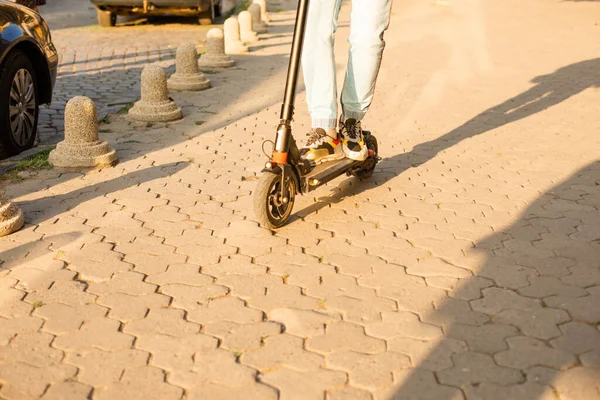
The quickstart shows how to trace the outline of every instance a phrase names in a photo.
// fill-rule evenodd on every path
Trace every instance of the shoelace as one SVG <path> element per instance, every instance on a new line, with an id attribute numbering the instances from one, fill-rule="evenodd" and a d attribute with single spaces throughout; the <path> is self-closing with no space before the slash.
<path id="1" fill-rule="evenodd" d="M 308 133 L 307 134 L 308 138 L 306 144 L 308 146 L 310 146 L 320 141 L 322 141 L 323 138 L 327 136 L 327 134 L 315 129 Z"/>
<path id="2" fill-rule="evenodd" d="M 344 131 L 346 136 L 350 138 L 355 140 L 359 138 L 359 130 L 358 123 L 350 123 L 347 121 L 346 123 L 342 124 L 342 128 Z"/>

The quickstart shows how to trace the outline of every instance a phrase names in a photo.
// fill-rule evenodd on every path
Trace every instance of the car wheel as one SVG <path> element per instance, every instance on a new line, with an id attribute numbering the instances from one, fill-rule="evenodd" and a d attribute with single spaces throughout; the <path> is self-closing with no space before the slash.
<path id="1" fill-rule="evenodd" d="M 117 17 L 116 13 L 111 12 L 107 11 L 103 11 L 98 9 L 97 12 L 97 16 L 99 25 L 103 27 L 114 27 L 116 24 Z"/>
<path id="2" fill-rule="evenodd" d="M 23 52 L 17 50 L 10 53 L 4 62 L 0 76 L 0 129 L 2 133 L 0 137 L 5 154 L 9 156 L 17 154 L 32 147 L 36 136 L 39 110 L 39 103 L 36 74 L 31 61 Z"/>
<path id="3" fill-rule="evenodd" d="M 211 25 L 213 24 L 212 15 L 211 11 L 207 11 L 209 12 L 204 12 L 200 14 L 199 13 L 198 20 L 200 24 L 201 25 Z"/>

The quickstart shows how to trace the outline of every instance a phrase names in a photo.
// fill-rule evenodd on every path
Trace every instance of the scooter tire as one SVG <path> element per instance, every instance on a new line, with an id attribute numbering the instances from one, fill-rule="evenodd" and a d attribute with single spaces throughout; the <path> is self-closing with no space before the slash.
<path id="1" fill-rule="evenodd" d="M 285 203 L 281 197 L 281 175 L 273 172 L 265 172 L 259 180 L 254 193 L 254 209 L 257 220 L 263 227 L 270 229 L 276 229 L 280 228 L 286 224 L 290 217 L 293 209 L 296 191 L 296 188 L 291 178 L 287 177 L 287 182 L 283 183 L 287 186 L 289 197 Z"/>
<path id="2" fill-rule="evenodd" d="M 368 135 L 365 139 L 365 144 L 369 150 L 373 150 L 374 154 L 374 157 L 377 157 L 378 151 L 378 146 L 377 139 L 372 135 Z M 371 177 L 376 167 L 376 162 L 371 168 L 367 169 L 363 169 L 356 171 L 355 176 L 361 179 L 367 179 Z"/>

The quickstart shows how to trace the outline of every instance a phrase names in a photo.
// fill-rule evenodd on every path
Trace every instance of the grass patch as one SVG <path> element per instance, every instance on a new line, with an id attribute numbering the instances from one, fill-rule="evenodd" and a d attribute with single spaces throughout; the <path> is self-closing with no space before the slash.
<path id="1" fill-rule="evenodd" d="M 99 123 L 102 124 L 109 124 L 111 123 L 111 119 L 110 119 L 109 115 L 105 115 L 102 119 L 99 120 Z"/>
<path id="2" fill-rule="evenodd" d="M 208 114 L 213 114 L 213 115 L 217 114 L 217 112 L 205 110 L 200 110 L 200 112 Z"/>
<path id="3" fill-rule="evenodd" d="M 18 162 L 15 168 L 8 172 L 0 176 L 0 180 L 13 180 L 17 181 L 24 179 L 17 175 L 19 172 L 26 171 L 35 171 L 51 169 L 52 165 L 48 161 L 48 157 L 53 148 L 49 148 L 34 155 L 28 157 Z"/>
<path id="4" fill-rule="evenodd" d="M 216 70 L 212 70 L 208 69 L 210 70 L 201 69 L 200 71 L 205 74 L 217 74 L 217 71 Z"/>
<path id="5" fill-rule="evenodd" d="M 129 103 L 120 109 L 117 113 L 118 114 L 125 114 L 129 112 L 129 110 L 133 107 L 134 103 L 132 102 L 130 103 Z"/>
<path id="6" fill-rule="evenodd" d="M 197 120 L 196 122 L 195 120 L 195 125 L 199 126 L 204 124 L 206 121 L 201 120 Z"/>

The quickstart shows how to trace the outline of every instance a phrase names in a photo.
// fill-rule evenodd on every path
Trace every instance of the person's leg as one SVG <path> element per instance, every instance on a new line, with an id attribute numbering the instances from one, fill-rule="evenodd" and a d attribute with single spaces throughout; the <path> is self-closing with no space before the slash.
<path id="1" fill-rule="evenodd" d="M 313 128 L 322 128 L 326 130 L 336 127 L 337 120 L 337 101 L 336 68 L 334 54 L 334 36 L 337 25 L 337 20 L 342 0 L 313 0 L 310 2 L 302 58 L 302 65 L 308 106 L 312 121 Z"/>
<path id="2" fill-rule="evenodd" d="M 336 68 L 334 54 L 334 36 L 342 0 L 312 0 L 310 3 L 302 58 L 302 62 L 308 107 L 312 122 L 312 128 L 304 148 L 300 150 L 302 156 L 317 163 L 345 158 L 339 141 L 336 128 L 337 118 L 337 101 Z"/>
<path id="3" fill-rule="evenodd" d="M 383 33 L 388 28 L 392 0 L 352 0 L 351 26 L 349 59 L 341 98 L 342 106 L 342 117 L 340 121 L 340 132 L 342 136 L 342 145 L 345 156 L 354 160 L 364 160 L 368 155 L 368 150 L 365 144 L 362 132 L 361 121 L 372 102 L 376 80 L 380 67 L 384 46 Z"/>
<path id="4" fill-rule="evenodd" d="M 388 27 L 391 9 L 392 0 L 352 0 L 351 31 L 349 38 L 350 47 L 348 65 L 342 95 L 343 117 L 360 121 L 364 116 L 372 102 L 376 80 L 381 63 L 383 51 L 385 44 L 383 37 L 384 32 Z"/>

